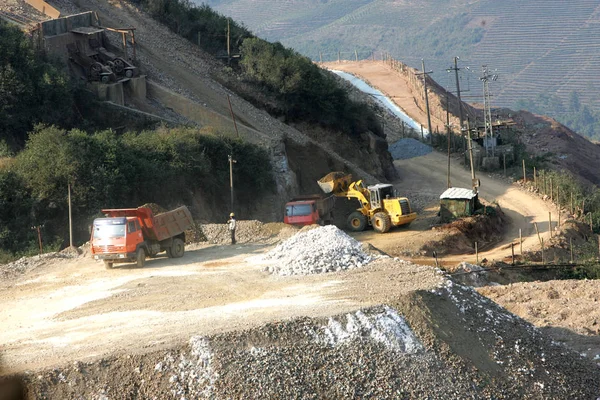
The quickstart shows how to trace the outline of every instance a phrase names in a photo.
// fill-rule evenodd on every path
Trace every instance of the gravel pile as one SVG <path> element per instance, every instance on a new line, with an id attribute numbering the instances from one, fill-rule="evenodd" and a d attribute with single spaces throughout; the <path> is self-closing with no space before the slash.
<path id="1" fill-rule="evenodd" d="M 547 337 L 534 327 L 469 288 L 447 281 L 432 291 L 418 291 L 397 299 L 394 304 L 366 308 L 325 318 L 303 318 L 269 324 L 258 328 L 206 337 L 197 335 L 181 348 L 147 354 L 116 357 L 24 376 L 34 398 L 90 399 L 127 398 L 152 399 L 236 399 L 247 398 L 314 399 L 319 398 L 440 399 L 594 399 L 600 395 L 600 374 L 593 363 Z"/>
<path id="2" fill-rule="evenodd" d="M 7 264 L 0 265 L 0 280 L 4 280 L 13 278 L 35 269 L 55 259 L 69 259 L 76 258 L 83 254 L 83 250 L 75 248 L 71 249 L 67 248 L 60 252 L 47 253 L 37 256 L 23 257 L 17 260 Z"/>
<path id="3" fill-rule="evenodd" d="M 282 223 L 265 223 L 255 220 L 238 220 L 236 227 L 236 242 L 240 244 L 253 243 L 259 242 L 264 243 L 268 243 L 287 238 L 297 232 L 298 228 Z M 213 244 L 224 245 L 231 243 L 231 238 L 227 224 L 204 224 L 200 225 L 201 232 L 208 242 Z"/>
<path id="4" fill-rule="evenodd" d="M 416 157 L 423 156 L 432 152 L 432 148 L 429 146 L 415 139 L 411 138 L 403 138 L 390 145 L 389 145 L 388 149 L 394 160 L 399 160 L 408 159 Z"/>
<path id="5" fill-rule="evenodd" d="M 277 261 L 265 269 L 273 274 L 286 275 L 303 275 L 323 273 L 345 270 L 360 267 L 370 262 L 374 258 L 364 252 L 360 243 L 333 225 L 330 225 L 300 232 L 283 242 L 263 256 L 264 260 Z"/>

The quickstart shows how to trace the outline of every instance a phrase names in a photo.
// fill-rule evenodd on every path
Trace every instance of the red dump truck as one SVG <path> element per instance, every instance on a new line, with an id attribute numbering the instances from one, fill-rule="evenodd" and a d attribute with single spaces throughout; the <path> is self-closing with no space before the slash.
<path id="1" fill-rule="evenodd" d="M 302 225 L 300 226 L 315 224 L 324 225 L 333 223 L 333 210 L 335 202 L 335 196 L 325 197 L 321 195 L 308 195 L 306 196 L 299 196 L 292 199 L 285 204 L 285 210 L 284 223 L 294 225 Z"/>
<path id="2" fill-rule="evenodd" d="M 149 207 L 143 207 L 124 209 L 103 209 L 106 218 L 96 218 L 93 222 L 91 238 L 91 252 L 94 259 L 103 261 L 107 269 L 113 268 L 113 263 L 136 262 L 138 267 L 144 267 L 146 256 L 153 257 L 163 250 L 171 258 L 182 257 L 184 253 L 185 231 L 193 225 L 192 216 L 187 207 L 183 206 L 176 209 L 155 215 Z"/>

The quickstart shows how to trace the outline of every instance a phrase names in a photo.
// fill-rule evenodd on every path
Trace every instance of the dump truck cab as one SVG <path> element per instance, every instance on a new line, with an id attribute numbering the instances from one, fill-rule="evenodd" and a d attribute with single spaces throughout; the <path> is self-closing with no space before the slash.
<path id="1" fill-rule="evenodd" d="M 95 260 L 103 260 L 106 268 L 111 269 L 114 263 L 131 262 L 136 262 L 139 267 L 144 267 L 146 256 L 153 257 L 162 251 L 166 251 L 168 257 L 173 258 L 183 257 L 185 242 L 185 231 L 193 225 L 193 219 L 187 207 L 182 206 L 174 210 L 161 213 L 155 215 L 151 209 L 146 207 L 119 209 L 103 209 L 106 218 L 96 218 L 93 223 L 91 238 L 91 252 Z"/>
<path id="2" fill-rule="evenodd" d="M 335 196 L 324 197 L 321 195 L 307 195 L 305 196 L 297 196 L 286 203 L 285 208 L 284 223 L 294 225 L 302 226 L 314 224 L 324 225 L 333 223 L 333 211 L 335 200 Z"/>
<path id="3" fill-rule="evenodd" d="M 98 218 L 94 220 L 92 234 L 92 241 L 96 259 L 121 259 L 124 261 L 131 261 L 136 260 L 136 254 L 139 247 L 144 241 L 144 238 L 139 220 L 135 217 L 110 217 L 106 218 Z"/>

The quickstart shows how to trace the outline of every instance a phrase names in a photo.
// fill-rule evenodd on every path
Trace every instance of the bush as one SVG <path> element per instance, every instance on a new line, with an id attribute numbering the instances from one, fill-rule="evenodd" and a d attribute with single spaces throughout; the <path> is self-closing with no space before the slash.
<path id="1" fill-rule="evenodd" d="M 26 147 L 16 158 L 14 180 L 18 178 L 21 185 L 7 183 L 0 199 L 9 199 L 19 195 L 34 224 L 43 224 L 50 240 L 67 237 L 67 187 L 70 182 L 76 240 L 87 240 L 87 226 L 100 209 L 134 207 L 147 203 L 157 203 L 169 208 L 184 204 L 193 204 L 196 195 L 201 194 L 224 213 L 228 210 L 229 188 L 229 153 L 236 159 L 234 179 L 238 203 L 253 204 L 264 195 L 273 191 L 274 186 L 269 155 L 264 149 L 240 141 L 209 136 L 195 129 L 185 128 L 168 129 L 163 127 L 155 131 L 146 131 L 139 134 L 130 133 L 120 136 L 109 130 L 90 135 L 78 130 L 67 131 L 54 127 L 38 126 L 31 136 Z M 7 207 L 8 217 L 19 214 Z M 29 222 L 26 228 L 19 226 L 23 233 L 29 234 Z M 11 192 L 11 187 L 16 188 L 16 194 Z"/>
<path id="2" fill-rule="evenodd" d="M 33 125 L 40 122 L 59 125 L 67 128 L 72 126 L 76 118 L 73 109 L 74 105 L 73 98 L 74 88 L 71 84 L 67 75 L 55 64 L 50 62 L 34 49 L 30 40 L 18 28 L 10 26 L 0 19 L 0 138 L 4 138 L 4 142 L 14 149 L 20 149 L 24 144 L 27 138 L 27 133 L 32 129 Z"/>

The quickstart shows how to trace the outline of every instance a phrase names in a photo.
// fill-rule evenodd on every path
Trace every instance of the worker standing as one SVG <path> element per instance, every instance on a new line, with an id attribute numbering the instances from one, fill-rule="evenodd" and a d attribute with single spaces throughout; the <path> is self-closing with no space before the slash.
<path id="1" fill-rule="evenodd" d="M 231 234 L 231 243 L 232 245 L 236 243 L 235 236 L 236 225 L 236 221 L 234 213 L 230 213 L 230 217 L 227 223 L 228 223 L 228 227 Z"/>

